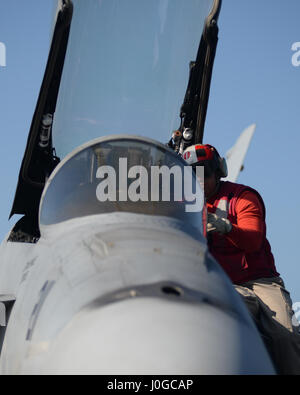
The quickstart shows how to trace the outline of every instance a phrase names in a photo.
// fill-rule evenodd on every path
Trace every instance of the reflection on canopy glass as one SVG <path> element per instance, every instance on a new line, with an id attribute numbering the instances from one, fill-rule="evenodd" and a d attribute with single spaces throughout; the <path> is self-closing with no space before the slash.
<path id="1" fill-rule="evenodd" d="M 79 217 L 103 213 L 122 212 L 169 217 L 180 220 L 202 232 L 202 211 L 187 212 L 187 207 L 193 206 L 196 200 L 201 205 L 200 210 L 203 204 L 203 193 L 194 173 L 191 168 L 187 166 L 183 159 L 162 145 L 142 139 L 125 138 L 108 138 L 101 142 L 96 142 L 85 148 L 62 164 L 47 188 L 42 203 L 40 215 L 40 225 L 48 225 Z M 152 176 L 153 168 L 161 169 L 164 165 L 166 170 L 176 169 L 176 173 L 168 178 Z M 168 180 L 168 197 L 163 191 L 164 180 Z M 135 175 L 131 174 L 132 169 L 139 171 Z M 185 169 L 189 169 L 189 178 L 185 174 Z M 115 175 L 111 176 L 112 169 Z"/>
<path id="2" fill-rule="evenodd" d="M 115 134 L 132 134 L 150 137 L 163 142 L 168 141 L 172 130 L 178 128 L 180 110 L 184 97 L 189 75 L 189 61 L 195 60 L 205 20 L 213 5 L 214 0 L 73 0 L 74 12 L 69 43 L 54 121 L 53 134 L 53 143 L 58 155 L 61 159 L 75 148 L 88 141 L 101 136 Z"/>

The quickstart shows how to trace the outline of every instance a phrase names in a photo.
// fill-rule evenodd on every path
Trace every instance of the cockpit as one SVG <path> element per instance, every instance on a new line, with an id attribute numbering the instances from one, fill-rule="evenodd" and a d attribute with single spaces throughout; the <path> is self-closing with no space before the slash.
<path id="1" fill-rule="evenodd" d="M 49 179 L 42 198 L 40 213 L 40 225 L 44 226 L 91 215 L 123 212 L 173 218 L 182 221 L 192 227 L 202 231 L 203 190 L 194 173 L 182 158 L 163 145 L 147 138 L 130 136 L 112 136 L 94 140 L 79 148 L 61 162 Z"/>

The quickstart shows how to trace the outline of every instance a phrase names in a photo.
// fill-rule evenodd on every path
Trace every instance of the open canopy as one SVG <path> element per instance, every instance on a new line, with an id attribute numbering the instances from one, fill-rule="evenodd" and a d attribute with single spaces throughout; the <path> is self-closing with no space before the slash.
<path id="1" fill-rule="evenodd" d="M 150 137 L 166 143 L 173 132 L 182 123 L 182 107 L 186 113 L 187 126 L 194 123 L 198 138 L 203 131 L 215 47 L 211 46 L 212 38 L 207 31 L 207 26 L 215 27 L 222 0 L 83 0 L 59 0 L 55 15 L 56 20 L 48 62 L 22 163 L 16 195 L 11 214 L 23 214 L 37 218 L 38 209 L 45 182 L 59 162 L 74 149 L 91 140 L 102 136 L 124 133 Z M 190 71 L 190 62 L 197 60 L 193 75 Z M 214 44 L 216 39 L 214 30 Z"/>
<path id="2" fill-rule="evenodd" d="M 62 158 L 75 148 L 92 139 L 105 135 L 125 133 L 150 137 L 162 142 L 167 142 L 173 130 L 179 127 L 179 115 L 189 77 L 189 62 L 195 59 L 205 20 L 212 7 L 213 0 L 115 0 L 91 1 L 73 0 L 74 11 L 68 48 L 55 116 L 53 131 L 53 144 L 59 157 Z"/>

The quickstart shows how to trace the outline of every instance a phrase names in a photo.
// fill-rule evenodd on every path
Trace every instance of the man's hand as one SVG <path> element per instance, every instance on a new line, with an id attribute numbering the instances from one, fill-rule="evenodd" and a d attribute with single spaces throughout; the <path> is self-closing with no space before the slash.
<path id="1" fill-rule="evenodd" d="M 232 226 L 231 222 L 227 219 L 219 217 L 216 214 L 208 213 L 207 233 L 211 233 L 216 232 L 220 234 L 224 235 L 228 233 L 232 230 Z"/>

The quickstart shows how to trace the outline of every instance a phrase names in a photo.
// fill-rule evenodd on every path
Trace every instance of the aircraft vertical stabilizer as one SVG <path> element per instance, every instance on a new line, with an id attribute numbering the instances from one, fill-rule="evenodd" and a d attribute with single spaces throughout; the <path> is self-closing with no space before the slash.
<path id="1" fill-rule="evenodd" d="M 244 130 L 238 139 L 235 145 L 226 153 L 226 157 L 228 169 L 228 177 L 224 181 L 236 182 L 238 178 L 239 174 L 243 169 L 244 161 L 256 128 L 256 124 L 253 124 Z"/>

